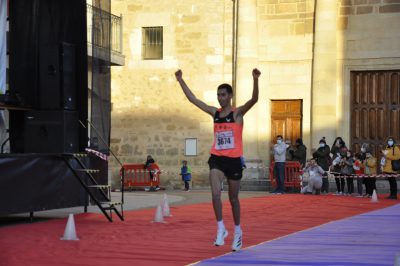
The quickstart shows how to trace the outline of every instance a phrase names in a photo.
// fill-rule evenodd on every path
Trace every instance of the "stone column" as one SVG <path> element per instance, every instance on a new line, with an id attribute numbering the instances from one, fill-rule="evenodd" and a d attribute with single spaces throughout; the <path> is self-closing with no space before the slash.
<path id="1" fill-rule="evenodd" d="M 331 145 L 335 137 L 336 131 L 337 107 L 336 74 L 336 11 L 337 13 L 336 1 L 317 1 L 316 7 L 314 47 L 314 53 L 313 74 L 311 98 L 311 144 L 313 148 L 317 147 L 319 140 L 325 135 L 328 144 Z"/>

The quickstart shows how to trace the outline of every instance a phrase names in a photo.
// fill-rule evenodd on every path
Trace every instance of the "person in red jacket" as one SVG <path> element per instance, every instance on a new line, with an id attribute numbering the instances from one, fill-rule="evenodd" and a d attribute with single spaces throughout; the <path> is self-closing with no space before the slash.
<path id="1" fill-rule="evenodd" d="M 145 168 L 148 172 L 149 171 L 150 184 L 150 188 L 147 190 L 146 188 L 146 191 L 156 191 L 160 190 L 160 188 L 157 184 L 154 188 L 153 184 L 155 184 L 159 175 L 160 169 L 158 165 L 155 162 L 151 155 L 149 155 L 148 154 L 147 159 L 144 165 L 144 170 Z"/>
<path id="2" fill-rule="evenodd" d="M 360 153 L 355 153 L 354 156 L 354 162 L 353 166 L 357 181 L 357 197 L 363 197 L 363 188 L 364 178 L 360 177 L 363 175 L 364 175 L 364 166 L 362 162 L 362 157 Z"/>

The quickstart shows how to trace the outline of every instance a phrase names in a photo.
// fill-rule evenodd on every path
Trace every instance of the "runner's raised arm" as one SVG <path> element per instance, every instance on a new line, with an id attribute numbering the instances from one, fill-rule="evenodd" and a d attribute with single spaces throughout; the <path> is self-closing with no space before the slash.
<path id="1" fill-rule="evenodd" d="M 175 72 L 175 76 L 181 87 L 188 100 L 196 106 L 205 112 L 213 116 L 216 113 L 214 112 L 218 109 L 216 107 L 210 106 L 205 103 L 197 98 L 190 89 L 187 85 L 183 79 L 183 74 L 181 70 L 179 68 L 179 70 Z"/>
<path id="2" fill-rule="evenodd" d="M 252 98 L 249 100 L 243 105 L 237 108 L 237 115 L 242 116 L 254 106 L 257 102 L 258 101 L 259 89 L 258 81 L 261 74 L 261 72 L 256 68 L 254 68 L 252 72 L 253 80 L 253 89 Z"/>

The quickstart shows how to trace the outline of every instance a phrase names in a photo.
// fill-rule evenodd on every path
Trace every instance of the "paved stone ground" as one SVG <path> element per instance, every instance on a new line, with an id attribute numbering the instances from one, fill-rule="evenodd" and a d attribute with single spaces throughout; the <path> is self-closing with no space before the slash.
<path id="1" fill-rule="evenodd" d="M 179 190 L 161 190 L 156 192 L 134 191 L 124 193 L 124 210 L 136 210 L 150 208 L 155 208 L 162 200 L 166 193 L 170 206 L 174 206 L 191 204 L 207 202 L 211 202 L 211 195 L 209 190 L 192 190 L 188 192 Z M 75 214 L 84 213 L 84 207 L 74 207 L 72 208 L 57 209 L 45 211 L 35 212 L 33 222 L 56 218 L 67 218 L 70 213 Z M 20 214 L 16 214 L 0 217 L 0 226 L 5 225 L 10 225 L 18 223 L 30 223 L 29 213 L 22 213 Z M 240 198 L 256 197 L 269 195 L 269 192 L 249 191 L 240 191 Z M 121 197 L 121 192 L 112 192 L 112 197 L 113 201 L 120 201 Z M 97 206 L 88 206 L 88 212 L 95 213 L 102 213 Z M 228 200 L 228 193 L 224 191 L 222 194 L 222 200 Z"/>

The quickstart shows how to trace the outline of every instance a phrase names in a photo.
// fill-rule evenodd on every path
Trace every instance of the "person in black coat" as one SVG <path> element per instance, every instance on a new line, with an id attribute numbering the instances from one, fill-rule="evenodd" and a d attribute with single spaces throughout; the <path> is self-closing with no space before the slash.
<path id="1" fill-rule="evenodd" d="M 331 172 L 333 172 L 335 176 L 335 180 L 337 189 L 336 195 L 343 195 L 344 193 L 345 181 L 344 177 L 341 177 L 341 167 L 340 163 L 341 159 L 346 157 L 347 150 L 348 150 L 346 145 L 344 141 L 341 137 L 337 137 L 334 141 L 334 142 L 331 148 L 332 162 Z"/>
<path id="2" fill-rule="evenodd" d="M 317 163 L 324 171 L 328 171 L 330 166 L 331 157 L 330 156 L 330 147 L 326 143 L 325 137 L 323 137 L 319 142 L 319 148 L 312 154 L 313 158 L 315 158 Z M 323 185 L 322 183 L 321 192 L 324 193 L 328 193 L 329 191 L 329 182 L 328 178 L 325 174 L 322 179 Z"/>
<path id="3" fill-rule="evenodd" d="M 303 169 L 304 166 L 305 168 L 306 160 L 306 153 L 307 149 L 303 142 L 301 138 L 298 138 L 295 143 L 295 145 L 293 149 L 292 147 L 289 151 L 292 157 L 292 161 L 299 161 Z"/>

